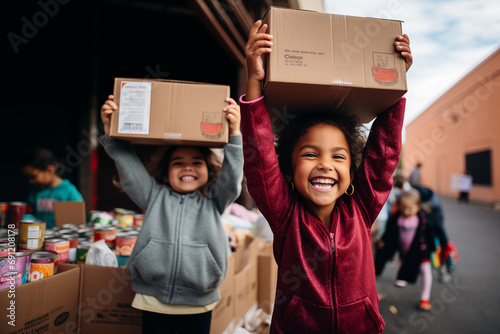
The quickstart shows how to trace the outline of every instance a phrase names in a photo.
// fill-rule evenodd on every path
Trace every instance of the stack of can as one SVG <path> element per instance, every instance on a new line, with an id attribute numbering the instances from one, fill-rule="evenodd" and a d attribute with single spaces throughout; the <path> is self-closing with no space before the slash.
<path id="1" fill-rule="evenodd" d="M 5 228 L 0 227 L 0 290 L 8 287 L 42 279 L 54 275 L 57 271 L 58 264 L 62 262 L 84 264 L 88 250 L 93 242 L 103 239 L 110 249 L 115 252 L 120 267 L 125 267 L 137 239 L 142 223 L 143 216 L 132 211 L 121 209 L 115 209 L 112 214 L 99 211 L 91 212 L 88 223 L 83 225 L 67 224 L 60 227 L 46 228 L 45 221 L 34 219 L 27 219 L 19 218 L 17 212 L 22 212 L 24 203 L 13 202 L 7 204 L 1 202 L 0 222 L 7 224 Z M 14 217 L 9 213 L 11 209 L 15 212 Z M 12 219 L 19 220 L 15 226 Z"/>

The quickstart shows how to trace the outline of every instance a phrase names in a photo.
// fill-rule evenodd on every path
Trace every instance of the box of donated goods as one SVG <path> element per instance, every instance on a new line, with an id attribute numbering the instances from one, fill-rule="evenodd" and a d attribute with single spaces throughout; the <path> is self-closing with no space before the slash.
<path id="1" fill-rule="evenodd" d="M 396 37 L 402 34 L 402 22 L 397 20 L 357 17 L 275 7 L 269 7 L 263 18 L 263 23 L 268 24 L 267 32 L 273 36 L 272 52 L 265 57 L 266 75 L 263 85 L 265 100 L 271 115 L 271 120 L 276 129 L 280 122 L 286 122 L 288 114 L 303 111 L 326 110 L 355 113 L 363 123 L 367 123 L 396 102 L 407 90 L 405 60 L 395 48 Z"/>
<path id="2" fill-rule="evenodd" d="M 228 124 L 223 109 L 229 104 L 224 100 L 230 96 L 230 86 L 221 85 L 167 80 L 121 78 L 115 78 L 114 87 L 114 95 L 118 110 L 112 114 L 110 134 L 111 138 L 126 140 L 136 144 L 166 145 L 170 144 L 181 145 L 197 145 L 213 147 L 223 147 L 228 141 Z"/>

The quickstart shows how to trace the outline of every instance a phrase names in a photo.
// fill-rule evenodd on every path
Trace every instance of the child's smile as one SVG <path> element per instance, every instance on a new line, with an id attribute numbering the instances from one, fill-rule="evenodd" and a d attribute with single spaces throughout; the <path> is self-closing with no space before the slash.
<path id="1" fill-rule="evenodd" d="M 205 185 L 208 181 L 208 170 L 206 162 L 199 150 L 193 147 L 180 147 L 173 152 L 169 165 L 168 173 L 165 177 L 165 180 L 174 191 L 181 193 L 188 193 L 199 189 Z"/>
<path id="2" fill-rule="evenodd" d="M 310 128 L 308 132 L 300 138 L 293 152 L 292 157 L 293 183 L 296 189 L 304 198 L 313 212 L 317 210 L 333 210 L 336 200 L 343 195 L 351 182 L 350 170 L 351 160 L 349 146 L 345 137 L 341 130 L 334 126 L 326 124 L 320 124 Z"/>

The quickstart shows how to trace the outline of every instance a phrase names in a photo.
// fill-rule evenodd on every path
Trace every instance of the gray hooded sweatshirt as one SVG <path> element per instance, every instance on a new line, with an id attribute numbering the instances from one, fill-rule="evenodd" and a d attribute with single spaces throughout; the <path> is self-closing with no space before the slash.
<path id="1" fill-rule="evenodd" d="M 115 161 L 119 174 L 121 186 L 135 203 L 145 210 L 143 225 L 127 264 L 128 273 L 134 278 L 132 288 L 135 292 L 153 296 L 165 303 L 180 305 L 205 306 L 220 300 L 220 286 L 225 277 L 228 264 L 228 241 L 220 216 L 229 205 L 236 200 L 240 193 L 243 176 L 242 136 L 230 135 L 229 143 L 224 146 L 224 160 L 217 181 L 210 187 L 208 197 L 200 196 L 197 191 L 185 194 L 177 193 L 165 185 L 158 183 L 147 171 L 128 142 L 112 139 L 107 135 L 103 135 L 99 140 L 111 158 Z"/>

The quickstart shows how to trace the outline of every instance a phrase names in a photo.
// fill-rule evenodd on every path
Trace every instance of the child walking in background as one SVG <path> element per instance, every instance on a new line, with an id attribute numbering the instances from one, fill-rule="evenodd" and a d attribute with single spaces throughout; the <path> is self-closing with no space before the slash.
<path id="1" fill-rule="evenodd" d="M 111 94 L 100 110 L 105 133 L 99 140 L 117 166 L 121 185 L 127 194 L 145 211 L 144 222 L 132 253 L 127 264 L 128 273 L 134 278 L 132 288 L 136 293 L 132 306 L 143 311 L 143 333 L 209 333 L 212 310 L 220 298 L 220 286 L 225 277 L 228 264 L 228 241 L 220 217 L 226 208 L 237 199 L 241 190 L 243 159 L 241 141 L 239 108 L 234 100 L 228 99 L 229 104 L 225 109 L 230 135 L 229 143 L 224 147 L 224 158 L 222 166 L 214 164 L 215 154 L 207 147 L 174 146 L 167 151 L 164 157 L 166 165 L 159 182 L 149 174 L 135 153 L 129 142 L 109 138 L 110 116 L 117 107 Z"/>
<path id="2" fill-rule="evenodd" d="M 430 296 L 432 284 L 432 269 L 430 259 L 431 252 L 435 251 L 435 228 L 434 223 L 430 217 L 421 207 L 421 202 L 420 193 L 415 189 L 401 193 L 399 200 L 399 208 L 397 212 L 391 216 L 387 223 L 386 230 L 377 247 L 381 250 L 377 254 L 377 276 L 382 272 L 384 262 L 394 255 L 395 251 L 399 251 L 401 265 L 397 275 L 397 279 L 395 285 L 399 287 L 404 287 L 409 283 L 414 284 L 420 272 L 422 283 L 419 308 L 423 310 L 431 310 Z"/>
<path id="3" fill-rule="evenodd" d="M 244 152 L 245 158 L 244 171 L 247 178 L 249 191 L 273 231 L 274 255 L 278 265 L 277 289 L 270 333 L 381 333 L 385 324 L 379 312 L 370 236 L 371 226 L 385 202 L 392 186 L 392 175 L 399 161 L 405 99 L 400 100 L 376 119 L 363 152 L 364 139 L 356 119 L 336 113 L 305 113 L 297 115 L 279 135 L 276 155 L 270 117 L 262 96 L 261 85 L 265 75 L 261 54 L 271 52 L 272 36 L 265 33 L 268 26 L 257 21 L 252 28 L 245 48 L 248 74 L 247 94 L 240 98 Z M 408 36 L 397 36 L 396 47 L 406 61 L 406 70 L 412 65 L 412 59 Z"/>
<path id="4" fill-rule="evenodd" d="M 46 228 L 55 227 L 55 223 L 53 205 L 53 201 L 83 201 L 83 198 L 77 189 L 69 180 L 61 178 L 57 173 L 57 160 L 54 154 L 49 150 L 42 148 L 34 148 L 27 153 L 21 162 L 21 166 L 23 173 L 29 178 L 29 183 L 35 186 L 28 195 L 27 204 L 31 207 L 33 216 L 39 219 L 46 221 Z"/>

